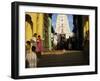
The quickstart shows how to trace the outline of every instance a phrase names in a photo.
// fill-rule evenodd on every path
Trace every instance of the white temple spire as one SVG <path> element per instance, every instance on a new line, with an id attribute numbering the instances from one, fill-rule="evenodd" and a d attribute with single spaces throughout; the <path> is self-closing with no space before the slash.
<path id="1" fill-rule="evenodd" d="M 59 15 L 57 15 L 56 26 L 55 32 L 58 34 L 65 34 L 66 36 L 66 38 L 68 38 L 72 36 L 72 33 L 69 26 L 69 23 L 67 15 L 61 14 Z"/>

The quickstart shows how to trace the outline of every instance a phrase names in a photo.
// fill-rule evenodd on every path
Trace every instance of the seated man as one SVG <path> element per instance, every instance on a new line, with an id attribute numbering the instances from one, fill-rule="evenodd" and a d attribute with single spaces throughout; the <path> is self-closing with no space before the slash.
<path id="1" fill-rule="evenodd" d="M 37 57 L 35 52 L 35 48 L 33 46 L 31 50 L 31 45 L 30 41 L 27 41 L 26 44 L 26 62 L 28 62 L 28 66 L 26 67 L 31 68 L 33 68 L 37 66 Z"/>

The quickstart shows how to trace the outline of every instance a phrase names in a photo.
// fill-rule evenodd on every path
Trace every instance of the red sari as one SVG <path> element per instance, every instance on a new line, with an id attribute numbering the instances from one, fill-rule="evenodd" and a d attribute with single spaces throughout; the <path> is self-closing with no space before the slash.
<path id="1" fill-rule="evenodd" d="M 37 41 L 36 52 L 42 52 L 43 51 L 42 40 L 38 38 Z"/>

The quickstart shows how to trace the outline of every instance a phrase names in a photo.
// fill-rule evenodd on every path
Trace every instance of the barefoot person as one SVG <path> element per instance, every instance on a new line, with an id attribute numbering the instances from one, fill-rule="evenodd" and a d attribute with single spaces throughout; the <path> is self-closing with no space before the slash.
<path id="1" fill-rule="evenodd" d="M 41 58 L 41 52 L 43 51 L 42 40 L 40 35 L 38 35 L 37 42 L 36 50 L 37 54 L 37 57 L 40 58 Z"/>
<path id="2" fill-rule="evenodd" d="M 37 36 L 37 34 L 35 33 L 32 37 L 31 41 L 32 43 L 32 47 L 36 49 L 37 42 L 36 44 Z"/>
<path id="3" fill-rule="evenodd" d="M 31 50 L 31 45 L 30 41 L 27 41 L 26 44 L 26 66 L 29 68 L 33 68 L 37 66 L 37 57 L 35 52 L 35 48 L 32 48 Z M 28 65 L 27 66 L 27 64 L 28 64 Z"/>

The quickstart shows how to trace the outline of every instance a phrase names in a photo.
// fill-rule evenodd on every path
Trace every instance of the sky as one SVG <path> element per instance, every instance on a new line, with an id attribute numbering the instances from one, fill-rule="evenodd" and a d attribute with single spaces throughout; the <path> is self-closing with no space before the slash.
<path id="1" fill-rule="evenodd" d="M 73 15 L 69 14 L 66 14 L 68 18 L 70 29 L 72 32 L 73 28 Z M 52 25 L 55 31 L 56 26 L 56 22 L 57 16 L 59 14 L 54 13 L 53 15 L 52 13 Z"/>

